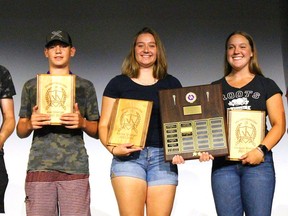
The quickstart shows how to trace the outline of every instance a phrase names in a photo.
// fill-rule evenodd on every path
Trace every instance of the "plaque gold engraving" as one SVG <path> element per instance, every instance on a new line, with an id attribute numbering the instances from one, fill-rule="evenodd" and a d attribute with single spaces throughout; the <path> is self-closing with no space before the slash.
<path id="1" fill-rule="evenodd" d="M 222 84 L 209 84 L 207 85 L 193 86 L 174 89 L 162 90 L 159 91 L 161 119 L 162 123 L 162 129 L 165 158 L 166 161 L 171 161 L 175 155 L 180 155 L 185 159 L 198 159 L 201 152 L 208 152 L 214 156 L 224 156 L 228 155 L 228 150 L 226 124 L 226 118 L 222 94 Z"/>
<path id="2" fill-rule="evenodd" d="M 264 138 L 265 134 L 265 111 L 251 110 L 229 110 L 227 114 L 228 116 L 228 137 L 229 151 L 229 155 L 226 159 L 237 161 L 243 155 L 251 150 L 255 148 L 261 143 Z"/>
<path id="3" fill-rule="evenodd" d="M 60 125 L 61 123 L 59 118 L 62 114 L 67 113 L 73 113 L 73 108 L 75 101 L 75 84 L 76 76 L 71 74 L 67 75 L 61 75 L 41 74 L 37 74 L 37 98 L 38 112 L 40 113 L 47 114 L 51 115 L 51 125 Z"/>
<path id="4" fill-rule="evenodd" d="M 108 145 L 112 145 L 116 146 L 122 144 L 126 144 L 128 143 L 133 144 L 134 147 L 139 147 L 144 148 L 152 109 L 153 102 L 149 101 L 129 99 L 120 98 L 116 99 L 111 116 L 109 132 L 108 133 Z"/>

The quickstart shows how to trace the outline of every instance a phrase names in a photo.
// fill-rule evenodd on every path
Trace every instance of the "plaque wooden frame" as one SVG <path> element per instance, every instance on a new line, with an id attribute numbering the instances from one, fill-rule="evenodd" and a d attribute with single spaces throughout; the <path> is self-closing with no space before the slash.
<path id="1" fill-rule="evenodd" d="M 60 125 L 61 123 L 60 119 L 59 119 L 62 114 L 67 113 L 73 113 L 74 106 L 75 102 L 75 90 L 76 76 L 72 74 L 66 75 L 37 74 L 37 98 L 38 112 L 43 114 L 47 114 L 51 115 L 51 125 Z"/>
<path id="2" fill-rule="evenodd" d="M 114 104 L 113 109 L 110 120 L 110 126 L 108 134 L 108 145 L 112 145 L 115 146 L 129 143 L 133 144 L 133 147 L 139 147 L 144 148 L 146 140 L 150 119 L 152 110 L 153 102 L 151 101 L 137 100 L 131 99 L 117 98 Z"/>
<path id="3" fill-rule="evenodd" d="M 206 85 L 184 87 L 175 89 L 159 90 L 160 106 L 164 151 L 166 161 L 171 161 L 175 155 L 180 155 L 185 159 L 198 159 L 200 152 L 208 152 L 215 157 L 228 155 L 226 117 L 222 95 L 222 84 L 208 84 Z"/>
<path id="4" fill-rule="evenodd" d="M 261 143 L 265 136 L 266 115 L 266 111 L 254 110 L 229 110 L 227 114 L 228 124 L 228 138 L 229 154 L 227 157 L 228 160 L 237 161 L 241 160 L 239 158 L 246 153 L 255 148 Z"/>

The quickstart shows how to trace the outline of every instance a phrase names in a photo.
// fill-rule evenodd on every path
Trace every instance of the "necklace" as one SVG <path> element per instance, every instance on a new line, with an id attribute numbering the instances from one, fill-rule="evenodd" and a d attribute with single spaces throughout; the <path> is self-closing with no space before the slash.
<path id="1" fill-rule="evenodd" d="M 133 81 L 137 83 L 145 86 L 153 85 L 159 80 L 155 78 L 153 80 L 149 81 L 143 81 L 137 78 L 132 78 Z"/>

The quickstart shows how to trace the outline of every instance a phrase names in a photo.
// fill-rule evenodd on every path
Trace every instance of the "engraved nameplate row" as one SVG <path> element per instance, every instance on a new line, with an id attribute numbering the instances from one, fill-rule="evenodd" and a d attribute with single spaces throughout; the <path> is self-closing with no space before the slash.
<path id="1" fill-rule="evenodd" d="M 199 153 L 204 152 L 208 152 L 215 156 L 223 156 L 228 154 L 228 150 L 225 123 L 225 114 L 222 96 L 222 88 L 220 84 L 216 84 L 212 85 L 205 85 L 179 88 L 177 89 L 161 90 L 159 93 L 163 137 L 166 161 L 171 161 L 174 155 L 180 155 L 186 159 L 194 159 L 199 158 Z"/>
<path id="2" fill-rule="evenodd" d="M 181 122 L 167 123 L 164 124 L 164 132 L 166 151 L 166 155 L 172 155 L 192 152 L 192 157 L 198 157 L 199 152 L 207 151 L 208 150 L 226 148 L 226 137 L 224 125 L 223 118 L 219 117 L 209 119 L 185 121 Z"/>

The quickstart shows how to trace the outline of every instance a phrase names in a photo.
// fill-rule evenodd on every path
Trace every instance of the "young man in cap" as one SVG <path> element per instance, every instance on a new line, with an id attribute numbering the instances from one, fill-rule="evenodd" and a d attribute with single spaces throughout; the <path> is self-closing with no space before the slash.
<path id="1" fill-rule="evenodd" d="M 16 93 L 10 72 L 4 67 L 0 65 L 0 105 L 2 116 L 2 122 L 0 130 L 0 213 L 4 213 L 4 196 L 8 182 L 8 176 L 4 160 L 4 153 L 3 148 L 4 144 L 7 139 L 13 132 L 15 127 L 14 104 L 13 97 Z"/>
<path id="2" fill-rule="evenodd" d="M 20 119 L 17 125 L 17 135 L 21 138 L 26 138 L 34 131 L 29 158 L 28 167 L 25 185 L 26 199 L 26 214 L 32 216 L 38 215 L 45 216 L 62 215 L 85 216 L 91 215 L 90 210 L 90 195 L 88 161 L 88 157 L 83 139 L 83 132 L 94 138 L 96 137 L 99 117 L 98 105 L 94 85 L 88 80 L 76 76 L 76 91 L 74 112 L 61 115 L 61 125 L 50 125 L 50 115 L 39 113 L 36 101 L 37 79 L 35 78 L 27 81 L 24 85 L 21 98 L 21 108 L 19 114 Z M 60 75 L 71 74 L 70 67 L 70 59 L 74 56 L 76 51 L 72 44 L 71 38 L 67 32 L 61 31 L 52 31 L 46 38 L 46 42 L 44 53 L 49 63 L 49 69 L 48 74 L 54 75 Z"/>

